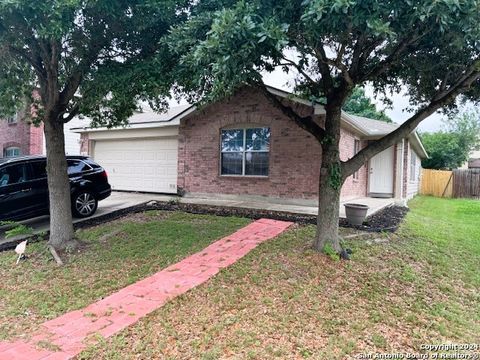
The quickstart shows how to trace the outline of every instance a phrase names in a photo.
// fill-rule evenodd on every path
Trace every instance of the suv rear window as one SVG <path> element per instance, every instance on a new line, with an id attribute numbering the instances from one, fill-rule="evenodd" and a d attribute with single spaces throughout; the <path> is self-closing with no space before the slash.
<path id="1" fill-rule="evenodd" d="M 102 167 L 96 163 L 92 160 L 88 158 L 84 160 L 83 161 L 89 165 L 94 169 L 99 169 Z"/>
<path id="2" fill-rule="evenodd" d="M 33 179 L 42 179 L 47 177 L 46 165 L 46 161 L 35 161 L 31 163 L 33 174 Z"/>
<path id="3" fill-rule="evenodd" d="M 92 167 L 80 160 L 67 160 L 68 168 L 68 175 L 80 173 L 85 171 L 92 170 Z"/>

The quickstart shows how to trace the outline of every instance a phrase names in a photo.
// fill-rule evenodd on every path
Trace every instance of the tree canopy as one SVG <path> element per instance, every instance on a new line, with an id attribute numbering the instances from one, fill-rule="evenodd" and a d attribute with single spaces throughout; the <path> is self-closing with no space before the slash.
<path id="1" fill-rule="evenodd" d="M 429 158 L 422 160 L 422 167 L 432 169 L 454 169 L 463 165 L 468 159 L 470 153 L 480 147 L 480 114 L 474 111 L 462 113 L 446 121 L 442 131 L 431 133 L 422 133 L 421 137 L 427 152 L 429 154 Z"/>
<path id="2" fill-rule="evenodd" d="M 185 18 L 188 1 L 150 1 L 102 0 L 93 2 L 81 0 L 50 0 L 44 1 L 12 0 L 0 3 L 0 113 L 9 115 L 27 101 L 38 104 L 38 121 L 42 120 L 45 113 L 55 106 L 60 114 L 59 122 L 66 122 L 79 114 L 89 116 L 96 125 L 111 126 L 124 122 L 138 106 L 138 100 L 149 100 L 156 109 L 166 107 L 164 96 L 168 96 L 172 81 L 169 70 L 175 64 L 175 58 L 169 55 L 168 47 L 160 41 L 168 32 L 171 26 Z"/>
<path id="3" fill-rule="evenodd" d="M 90 194 L 72 193 L 68 176 L 65 149 L 64 125 L 76 116 L 85 115 L 90 117 L 93 125 L 110 127 L 124 124 L 138 106 L 138 100 L 147 100 L 157 110 L 164 108 L 173 80 L 171 69 L 176 63 L 177 59 L 163 40 L 172 26 L 184 20 L 188 15 L 189 1 L 163 0 L 98 0 L 94 1 L 78 0 L 10 0 L 0 2 L 0 114 L 7 115 L 14 113 L 19 106 L 32 105 L 32 120 L 36 123 L 43 122 L 47 156 L 47 174 L 50 210 L 50 234 L 49 245 L 54 257 L 59 258 L 54 251 L 75 245 L 72 221 L 72 206 L 78 206 L 75 198 Z"/>
<path id="4" fill-rule="evenodd" d="M 362 116 L 367 118 L 379 120 L 391 123 L 392 119 L 386 114 L 384 110 L 378 110 L 376 106 L 366 94 L 364 88 L 356 87 L 352 92 L 352 93 L 346 101 L 342 109 L 347 112 L 355 115 Z"/>
<path id="5" fill-rule="evenodd" d="M 205 0 L 200 2 L 188 22 L 174 29 L 169 42 L 180 59 L 176 90 L 187 95 L 190 101 L 206 102 L 229 95 L 238 87 L 246 83 L 259 88 L 272 103 L 300 127 L 314 136 L 322 147 L 319 195 L 319 212 L 317 223 L 316 248 L 321 250 L 327 242 L 331 241 L 336 251 L 341 252 L 337 230 L 340 189 L 344 181 L 373 156 L 410 134 L 420 122 L 441 108 L 455 107 L 454 99 L 462 93 L 463 98 L 478 101 L 480 86 L 480 0 L 444 0 L 427 2 L 418 0 L 285 0 L 265 1 Z M 411 117 L 395 130 L 380 139 L 371 142 L 354 156 L 343 162 L 339 156 L 341 110 L 356 87 L 362 87 L 370 85 L 388 103 L 386 94 L 404 92 L 410 100 Z M 305 116 L 269 92 L 264 83 L 262 74 L 279 68 L 295 75 L 295 93 L 325 104 L 325 123 L 321 125 L 316 122 L 313 114 Z"/>

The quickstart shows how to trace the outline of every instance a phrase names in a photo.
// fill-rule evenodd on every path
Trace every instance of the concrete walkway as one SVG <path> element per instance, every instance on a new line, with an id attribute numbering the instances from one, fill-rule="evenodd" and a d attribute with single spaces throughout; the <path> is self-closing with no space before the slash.
<path id="1" fill-rule="evenodd" d="M 276 199 L 258 196 L 247 196 L 204 194 L 196 197 L 178 197 L 178 196 L 147 193 L 118 192 L 112 192 L 110 197 L 100 202 L 98 209 L 95 215 L 87 219 L 75 219 L 74 222 L 76 223 L 111 213 L 115 211 L 146 203 L 150 201 L 178 201 L 182 203 L 215 206 L 245 208 L 284 212 L 306 215 L 317 215 L 318 211 L 316 200 L 290 200 Z M 371 215 L 386 207 L 395 203 L 397 199 L 387 198 L 376 198 L 364 197 L 341 202 L 340 207 L 340 217 L 345 218 L 345 210 L 343 205 L 346 203 L 356 203 L 368 205 L 370 207 L 368 211 L 367 216 Z M 49 216 L 45 216 L 23 221 L 22 223 L 34 229 L 34 233 L 38 234 L 49 230 Z M 5 227 L 0 227 L 0 245 L 12 241 L 12 239 L 6 240 L 4 236 Z"/>
<path id="2" fill-rule="evenodd" d="M 234 263 L 254 248 L 261 243 L 278 235 L 287 229 L 292 223 L 266 219 L 262 219 L 252 223 L 232 234 L 212 244 L 200 252 L 190 256 L 179 262 L 153 275 L 127 287 L 83 309 L 67 313 L 55 319 L 43 323 L 38 334 L 34 334 L 29 341 L 0 342 L 0 360 L 51 360 L 70 359 L 79 353 L 89 345 L 98 342 L 99 337 L 107 338 L 130 326 L 149 313 L 161 307 L 168 301 L 203 283 L 215 275 L 222 269 Z M 51 345 L 38 347 L 39 343 Z"/>
<path id="3" fill-rule="evenodd" d="M 316 200 L 292 200 L 274 199 L 265 197 L 253 196 L 237 196 L 233 195 L 229 196 L 212 195 L 210 196 L 189 197 L 179 198 L 180 202 L 193 204 L 243 208 L 275 211 L 306 215 L 318 215 L 318 205 Z M 344 204 L 351 203 L 363 204 L 369 206 L 367 216 L 370 216 L 384 208 L 397 202 L 397 199 L 391 198 L 379 198 L 364 197 L 360 198 L 356 198 L 343 201 L 340 204 L 339 214 L 341 218 L 346 218 Z"/>

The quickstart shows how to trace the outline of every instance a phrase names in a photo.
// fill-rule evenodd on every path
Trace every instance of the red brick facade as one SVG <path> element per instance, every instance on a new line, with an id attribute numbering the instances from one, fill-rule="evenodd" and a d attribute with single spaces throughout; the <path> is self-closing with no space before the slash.
<path id="1" fill-rule="evenodd" d="M 6 119 L 0 119 L 0 157 L 2 157 L 5 149 L 12 147 L 17 147 L 20 149 L 21 155 L 39 155 L 43 153 L 43 126 L 36 127 L 25 121 L 22 120 L 20 115 L 17 122 L 9 124 Z"/>
<path id="2" fill-rule="evenodd" d="M 201 193 L 258 195 L 282 198 L 305 199 L 316 199 L 318 192 L 318 185 L 321 157 L 321 147 L 313 136 L 301 129 L 279 110 L 272 106 L 263 95 L 245 87 L 232 97 L 210 105 L 181 120 L 179 131 L 178 175 L 178 188 L 188 193 Z M 271 132 L 269 159 L 269 177 L 220 176 L 220 134 L 222 127 L 241 126 L 249 125 L 269 127 Z M 365 168 L 359 169 L 358 180 L 348 179 L 342 189 L 342 197 L 347 198 L 351 197 L 366 196 L 367 173 Z M 342 129 L 341 146 L 341 159 L 353 157 L 355 136 Z M 308 111 L 307 106 L 297 105 L 299 111 Z"/>
<path id="3" fill-rule="evenodd" d="M 367 183 L 368 175 L 366 166 L 362 166 L 358 171 L 356 177 L 351 176 L 347 178 L 341 190 L 341 198 L 344 199 L 367 196 Z M 342 129 L 340 141 L 340 158 L 344 161 L 349 159 L 355 155 L 354 146 L 355 140 L 361 140 L 353 134 Z M 369 142 L 362 140 L 360 143 L 360 149 L 365 148 Z"/>

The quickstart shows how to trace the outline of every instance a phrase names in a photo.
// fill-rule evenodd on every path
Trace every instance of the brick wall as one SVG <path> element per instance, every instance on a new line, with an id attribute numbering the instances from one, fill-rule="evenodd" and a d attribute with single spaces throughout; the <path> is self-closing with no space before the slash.
<path id="1" fill-rule="evenodd" d="M 358 197 L 367 195 L 367 180 L 368 176 L 367 172 L 367 168 L 364 164 L 358 171 L 358 176 L 355 180 L 352 175 L 346 179 L 344 184 L 341 190 L 341 198 L 346 199 Z M 355 154 L 354 149 L 354 141 L 360 139 L 353 134 L 342 129 L 341 131 L 340 148 L 340 158 L 344 161 L 350 159 Z M 360 141 L 360 150 L 367 146 L 368 142 L 366 141 Z"/>
<path id="2" fill-rule="evenodd" d="M 32 155 L 39 155 L 43 154 L 43 122 L 41 125 L 37 127 L 33 126 L 30 127 L 30 135 L 29 154 Z"/>
<path id="3" fill-rule="evenodd" d="M 316 139 L 308 133 L 300 128 L 280 111 L 272 106 L 264 96 L 250 88 L 244 88 L 231 98 L 212 104 L 182 120 L 179 133 L 178 187 L 189 193 L 208 193 L 261 195 L 284 198 L 312 199 L 317 197 L 319 172 L 321 159 L 321 148 Z M 220 153 L 220 132 L 223 127 L 247 124 L 270 127 L 271 133 L 268 178 L 233 176 L 223 176 L 219 175 Z M 353 181 L 350 177 L 342 190 L 342 196 L 349 197 L 366 195 L 366 171 L 364 167 L 360 171 L 359 181 Z M 353 135 L 342 130 L 341 148 L 341 158 L 353 156 Z M 300 112 L 309 111 L 308 107 L 301 105 L 295 105 Z"/>
<path id="4" fill-rule="evenodd" d="M 22 121 L 18 121 L 13 124 L 8 124 L 5 119 L 0 119 L 0 157 L 3 157 L 4 149 L 11 147 L 16 147 L 20 148 L 21 154 L 26 155 L 30 154 L 30 125 Z"/>
<path id="5" fill-rule="evenodd" d="M 89 138 L 88 133 L 82 133 L 80 136 L 80 154 L 85 155 L 93 155 L 91 152 L 91 150 L 89 142 Z"/>
<path id="6" fill-rule="evenodd" d="M 8 124 L 6 119 L 0 119 L 0 157 L 2 157 L 4 149 L 11 147 L 19 147 L 22 155 L 39 155 L 43 153 L 43 124 L 38 127 L 31 125 L 28 121 L 24 120 L 25 116 L 25 113 L 19 111 L 17 123 Z"/>

